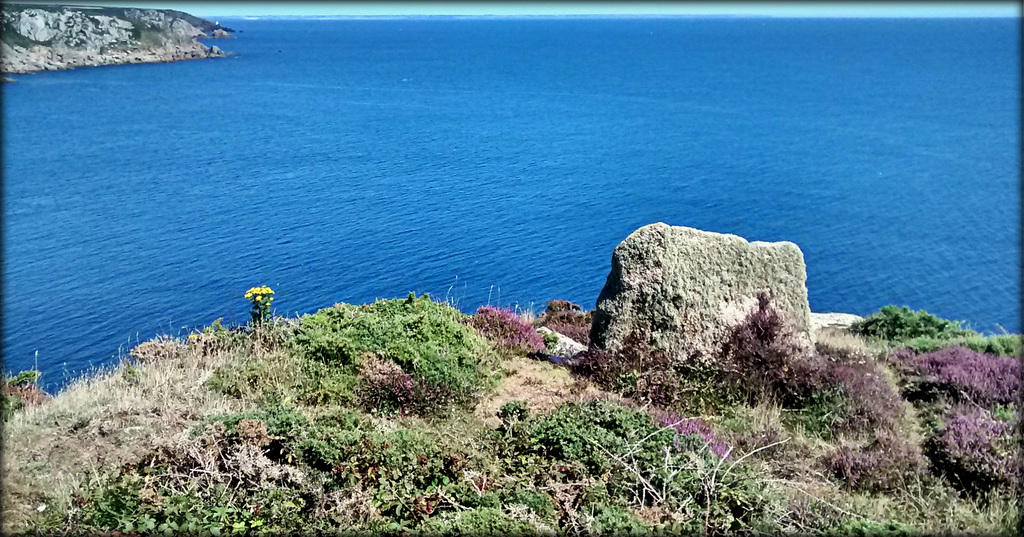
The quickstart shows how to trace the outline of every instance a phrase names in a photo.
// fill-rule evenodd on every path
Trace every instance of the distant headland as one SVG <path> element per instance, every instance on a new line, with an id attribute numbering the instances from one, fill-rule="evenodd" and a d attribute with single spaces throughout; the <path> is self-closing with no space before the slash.
<path id="1" fill-rule="evenodd" d="M 53 5 L 3 4 L 2 9 L 2 72 L 18 74 L 90 66 L 177 61 L 221 57 L 229 55 L 216 46 L 208 47 L 196 39 L 232 37 L 233 30 L 183 12 L 171 10 Z"/>

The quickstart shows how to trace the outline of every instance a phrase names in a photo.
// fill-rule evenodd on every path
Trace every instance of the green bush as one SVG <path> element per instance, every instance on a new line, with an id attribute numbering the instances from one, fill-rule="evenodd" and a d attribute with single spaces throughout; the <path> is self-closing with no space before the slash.
<path id="1" fill-rule="evenodd" d="M 406 373 L 431 385 L 450 386 L 460 394 L 491 386 L 496 379 L 492 371 L 494 353 L 488 342 L 461 321 L 465 316 L 449 305 L 432 301 L 427 294 L 418 298 L 411 292 L 407 299 L 381 300 L 370 305 L 356 306 L 340 304 L 303 317 L 292 343 L 302 356 L 323 363 L 338 366 L 356 365 L 367 352 L 395 363 Z"/>
<path id="2" fill-rule="evenodd" d="M 300 382 L 298 388 L 298 399 L 306 404 L 315 405 L 333 404 L 346 405 L 351 403 L 354 399 L 355 389 L 359 381 L 355 366 L 321 362 L 313 360 L 302 360 Z"/>
<path id="3" fill-rule="evenodd" d="M 518 489 L 513 492 L 506 494 L 502 501 L 506 505 L 524 505 L 530 509 L 534 514 L 545 520 L 550 520 L 554 518 L 556 514 L 554 504 L 550 496 L 546 493 L 534 490 Z"/>
<path id="4" fill-rule="evenodd" d="M 263 402 L 260 410 L 219 415 L 211 417 L 208 421 L 223 423 L 228 434 L 233 434 L 239 422 L 246 419 L 260 420 L 266 423 L 268 435 L 286 438 L 296 438 L 301 437 L 309 424 L 308 418 L 303 414 L 293 407 L 279 400 L 271 399 Z"/>
<path id="5" fill-rule="evenodd" d="M 37 405 L 48 399 L 49 395 L 36 385 L 42 373 L 36 370 L 25 370 L 12 377 L 0 377 L 0 419 L 6 421 L 12 418 L 15 412 L 23 408 L 28 404 Z"/>
<path id="6" fill-rule="evenodd" d="M 986 336 L 978 334 L 949 338 L 919 337 L 900 342 L 904 346 L 911 348 L 919 352 L 929 352 L 953 345 L 963 346 L 977 352 L 986 353 L 1001 356 L 1019 357 L 1024 355 L 1021 335 L 1011 334 L 994 335 Z"/>
<path id="7" fill-rule="evenodd" d="M 650 437 L 643 443 L 650 449 L 634 456 L 641 458 L 645 455 L 656 458 L 661 452 L 660 446 L 670 444 L 673 439 L 673 430 L 656 427 L 649 415 L 604 401 L 596 400 L 587 402 L 563 404 L 552 413 L 539 418 L 530 429 L 530 435 L 534 443 L 534 449 L 543 456 L 565 461 L 581 463 L 592 475 L 600 475 L 614 467 L 606 453 L 620 454 L 625 451 L 627 443 Z"/>
<path id="8" fill-rule="evenodd" d="M 482 535 L 493 536 L 531 536 L 536 535 L 536 530 L 528 524 L 516 520 L 496 509 L 484 507 L 463 512 L 453 517 L 436 517 L 431 519 L 420 528 L 419 534 L 425 536 L 456 536 L 469 535 L 478 536 Z"/>
<path id="9" fill-rule="evenodd" d="M 629 509 L 621 506 L 598 503 L 591 505 L 593 520 L 591 524 L 591 530 L 598 535 L 633 536 L 651 535 L 652 528 L 643 522 Z"/>
<path id="10" fill-rule="evenodd" d="M 901 537 L 918 534 L 911 527 L 899 522 L 892 521 L 884 523 L 880 523 L 865 519 L 851 519 L 837 527 L 832 528 L 825 534 L 829 537 Z"/>
<path id="11" fill-rule="evenodd" d="M 899 307 L 888 304 L 872 315 L 853 324 L 850 329 L 853 333 L 867 337 L 896 342 L 901 342 L 917 338 L 930 338 L 942 340 L 952 339 L 956 337 L 974 335 L 973 331 L 963 329 L 960 322 L 941 319 L 923 310 L 911 311 L 907 306 Z"/>
<path id="12" fill-rule="evenodd" d="M 240 397 L 259 388 L 266 369 L 266 363 L 253 360 L 232 361 L 214 371 L 208 381 L 209 387 L 216 391 L 235 397 Z"/>

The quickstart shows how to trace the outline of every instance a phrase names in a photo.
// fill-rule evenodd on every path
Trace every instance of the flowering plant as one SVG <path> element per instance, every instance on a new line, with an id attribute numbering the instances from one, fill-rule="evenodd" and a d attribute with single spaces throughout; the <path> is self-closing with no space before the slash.
<path id="1" fill-rule="evenodd" d="M 271 313 L 270 309 L 273 299 L 274 291 L 266 285 L 263 286 L 250 288 L 245 294 L 245 298 L 249 300 L 252 306 L 250 313 L 253 323 L 258 324 L 271 319 Z"/>
<path id="2" fill-rule="evenodd" d="M 475 314 L 466 319 L 466 322 L 485 338 L 491 341 L 505 355 L 528 355 L 546 350 L 546 343 L 543 338 L 534 328 L 532 324 L 524 320 L 511 310 L 489 306 L 481 306 Z"/>

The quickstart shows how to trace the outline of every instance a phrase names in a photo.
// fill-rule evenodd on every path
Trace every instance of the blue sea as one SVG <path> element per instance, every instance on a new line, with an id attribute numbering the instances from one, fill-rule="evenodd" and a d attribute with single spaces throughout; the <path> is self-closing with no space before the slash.
<path id="1" fill-rule="evenodd" d="M 132 345 L 160 333 L 180 335 L 218 319 L 239 324 L 248 320 L 245 289 L 266 283 L 275 289 L 277 314 L 309 313 L 337 302 L 361 303 L 417 292 L 451 300 L 468 313 L 487 303 L 540 312 L 550 299 L 567 299 L 592 309 L 606 278 L 613 248 L 637 227 L 658 221 L 767 241 L 794 241 L 805 254 L 811 311 L 869 314 L 886 304 L 908 305 L 990 332 L 1021 330 L 1021 72 L 1019 19 L 527 18 L 402 18 L 353 20 L 220 20 L 237 31 L 235 39 L 208 42 L 239 55 L 216 60 L 93 68 L 19 76 L 3 87 L 3 365 L 7 373 L 38 366 L 50 390 L 88 369 L 116 362 Z"/>

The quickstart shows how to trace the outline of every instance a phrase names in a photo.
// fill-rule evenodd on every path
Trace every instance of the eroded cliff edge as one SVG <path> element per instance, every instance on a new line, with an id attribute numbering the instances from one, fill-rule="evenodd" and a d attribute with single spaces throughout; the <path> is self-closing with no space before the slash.
<path id="1" fill-rule="evenodd" d="M 2 4 L 2 63 L 0 72 L 17 74 L 79 67 L 133 63 L 165 62 L 220 57 L 227 55 L 217 46 L 208 47 L 196 39 L 230 37 L 233 30 L 180 11 L 167 10 L 54 5 Z"/>

